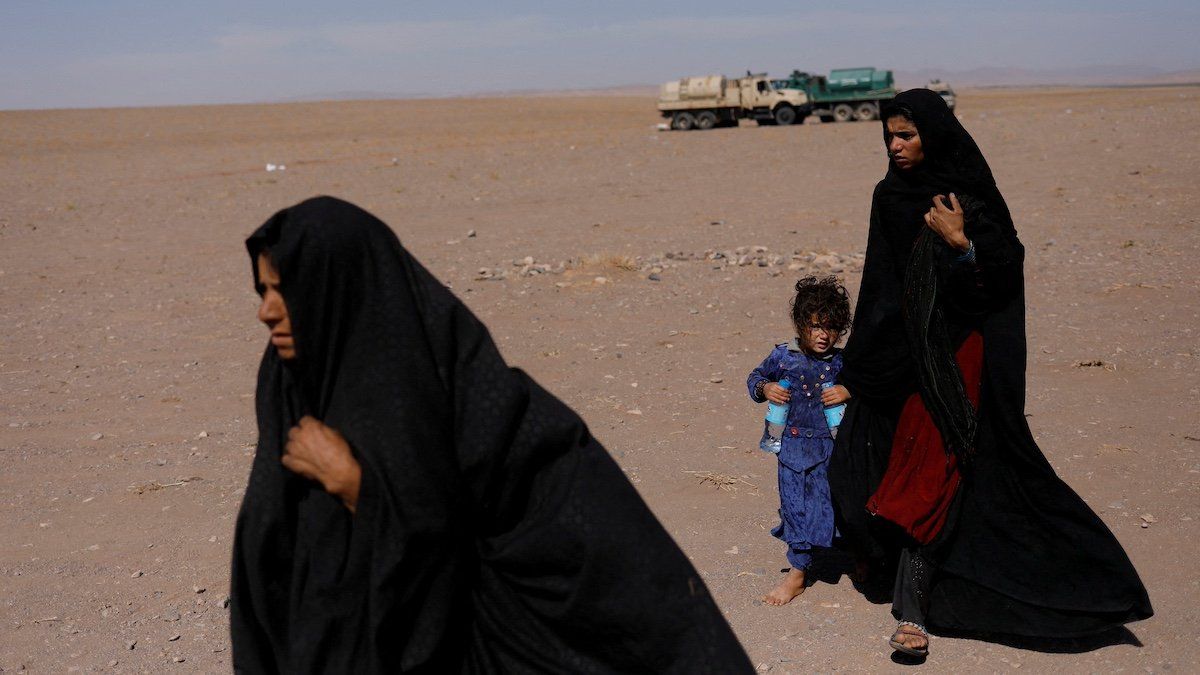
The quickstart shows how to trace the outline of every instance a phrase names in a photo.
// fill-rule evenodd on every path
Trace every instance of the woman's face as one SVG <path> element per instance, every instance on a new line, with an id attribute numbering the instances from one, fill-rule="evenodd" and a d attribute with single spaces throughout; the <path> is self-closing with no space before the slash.
<path id="1" fill-rule="evenodd" d="M 887 119 L 886 123 L 890 140 L 888 144 L 888 155 L 897 167 L 903 170 L 908 170 L 916 167 L 925 159 L 919 132 L 912 121 L 902 116 L 894 116 Z"/>
<path id="2" fill-rule="evenodd" d="M 279 288 L 280 278 L 277 270 L 266 253 L 260 253 L 257 258 L 258 288 L 262 298 L 257 314 L 258 319 L 266 325 L 270 331 L 270 340 L 282 360 L 290 360 L 296 358 L 295 347 L 287 308 Z"/>

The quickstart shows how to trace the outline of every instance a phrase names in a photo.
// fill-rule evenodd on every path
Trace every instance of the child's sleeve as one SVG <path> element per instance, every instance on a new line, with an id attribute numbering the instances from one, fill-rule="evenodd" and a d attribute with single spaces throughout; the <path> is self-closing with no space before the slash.
<path id="1" fill-rule="evenodd" d="M 764 402 L 767 398 L 756 396 L 759 382 L 774 382 L 778 381 L 780 359 L 779 354 L 780 350 L 776 348 L 766 358 L 763 362 L 750 373 L 747 380 L 747 385 L 750 398 L 758 403 Z"/>

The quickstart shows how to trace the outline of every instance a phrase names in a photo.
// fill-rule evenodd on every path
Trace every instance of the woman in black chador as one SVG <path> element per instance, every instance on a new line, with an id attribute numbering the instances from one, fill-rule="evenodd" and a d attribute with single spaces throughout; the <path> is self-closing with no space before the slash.
<path id="1" fill-rule="evenodd" d="M 1006 204 L 977 145 L 935 92 L 920 89 L 903 92 L 883 110 L 884 138 L 890 160 L 888 172 L 874 191 L 863 277 L 839 381 L 852 395 L 828 470 L 841 533 L 861 557 L 883 558 L 901 548 L 892 612 L 901 623 L 890 641 L 895 650 L 918 656 L 928 653 L 927 629 L 1048 637 L 1079 637 L 1152 616 L 1147 593 L 1121 546 L 1099 518 L 1054 472 L 1035 442 L 1024 417 L 1026 353 L 1022 250 Z"/>
<path id="2" fill-rule="evenodd" d="M 233 560 L 231 622 L 234 668 L 242 672 L 720 672 L 752 672 L 750 664 L 700 578 L 578 416 L 520 371 L 507 367 L 482 324 L 410 255 L 382 222 L 351 204 L 322 196 L 277 213 L 246 241 L 262 301 L 258 316 L 272 331 L 257 384 L 258 448 L 237 525 Z"/>

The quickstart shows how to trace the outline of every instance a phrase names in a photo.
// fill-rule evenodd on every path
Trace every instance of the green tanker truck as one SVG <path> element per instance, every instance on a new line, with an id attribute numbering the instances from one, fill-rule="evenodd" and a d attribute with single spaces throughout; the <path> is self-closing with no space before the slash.
<path id="1" fill-rule="evenodd" d="M 772 82 L 778 88 L 790 88 L 805 91 L 812 106 L 811 114 L 818 116 L 822 122 L 868 121 L 878 119 L 880 106 L 884 102 L 893 98 L 898 93 L 895 87 L 892 71 L 872 68 L 833 69 L 828 76 L 811 74 L 795 69 L 789 78 Z"/>
<path id="2" fill-rule="evenodd" d="M 892 71 L 868 67 L 832 70 L 827 77 L 794 70 L 789 78 L 771 82 L 777 88 L 798 89 L 805 92 L 812 106 L 811 114 L 815 115 L 823 122 L 869 121 L 878 119 L 881 105 L 896 96 L 897 92 Z M 955 96 L 948 84 L 936 81 L 928 86 L 939 93 L 952 110 L 955 105 Z"/>

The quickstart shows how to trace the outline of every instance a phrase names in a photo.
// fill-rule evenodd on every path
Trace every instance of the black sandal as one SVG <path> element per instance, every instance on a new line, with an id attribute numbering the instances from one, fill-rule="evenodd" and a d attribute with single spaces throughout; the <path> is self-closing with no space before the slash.
<path id="1" fill-rule="evenodd" d="M 889 644 L 894 650 L 913 657 L 926 657 L 929 652 L 929 637 L 924 627 L 914 622 L 908 621 L 900 621 L 892 636 L 889 640 Z M 904 635 L 911 636 L 919 636 L 924 638 L 926 642 L 926 646 L 919 648 L 909 647 L 896 639 Z M 917 631 L 905 630 L 904 627 L 912 627 Z"/>

